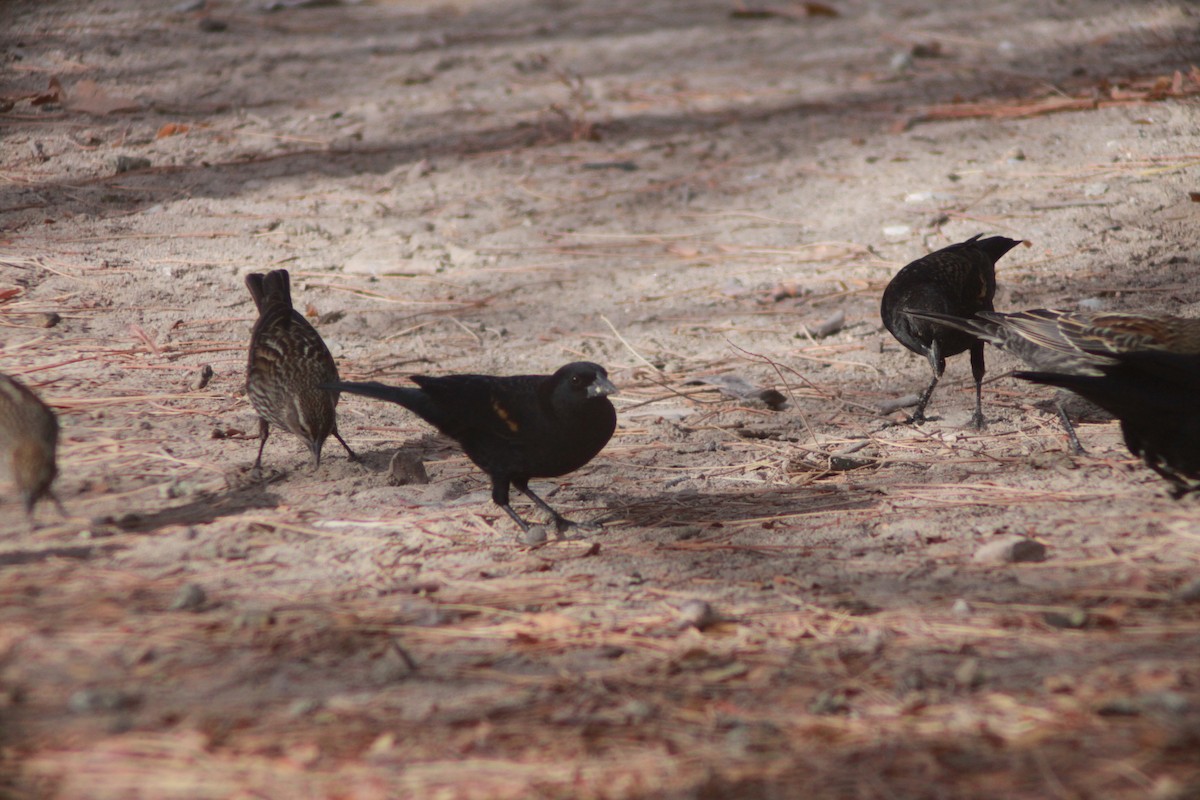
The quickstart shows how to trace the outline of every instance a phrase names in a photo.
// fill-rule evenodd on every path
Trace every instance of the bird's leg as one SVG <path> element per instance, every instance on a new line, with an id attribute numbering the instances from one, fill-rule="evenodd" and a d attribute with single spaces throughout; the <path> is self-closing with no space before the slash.
<path id="1" fill-rule="evenodd" d="M 945 368 L 945 360 L 942 356 L 940 346 L 935 339 L 931 344 L 927 355 L 933 374 L 931 382 L 920 398 L 910 421 L 918 424 L 926 421 L 924 411 Z"/>
<path id="2" fill-rule="evenodd" d="M 69 515 L 61 501 L 53 491 L 47 489 L 46 494 L 53 502 L 61 516 L 65 519 L 69 517 Z"/>
<path id="3" fill-rule="evenodd" d="M 260 445 L 255 463 L 252 468 L 252 474 L 261 475 L 261 461 L 264 448 L 269 435 L 270 426 L 268 422 L 260 417 L 259 422 L 259 431 Z"/>
<path id="4" fill-rule="evenodd" d="M 337 429 L 336 422 L 332 430 L 332 434 L 343 447 L 346 451 L 348 456 L 348 460 L 352 462 L 360 462 L 360 458 L 356 455 L 340 435 Z"/>
<path id="5" fill-rule="evenodd" d="M 1056 399 L 1055 403 L 1057 411 L 1063 427 L 1068 439 L 1071 452 L 1075 455 L 1083 455 L 1087 453 L 1079 441 L 1075 428 L 1068 415 L 1061 399 Z"/>
<path id="6" fill-rule="evenodd" d="M 529 488 L 527 482 L 521 481 L 513 481 L 514 485 L 549 516 L 554 523 L 559 539 L 566 539 L 565 533 L 569 528 L 588 527 L 595 527 L 584 523 L 577 523 L 563 516 L 559 513 Z"/>
<path id="7" fill-rule="evenodd" d="M 972 372 L 975 384 L 975 410 L 971 421 L 973 426 L 978 430 L 984 429 L 986 423 L 983 416 L 981 399 L 982 387 L 982 382 L 985 372 L 984 343 L 978 340 L 970 347 L 970 357 Z"/>
<path id="8" fill-rule="evenodd" d="M 523 532 L 529 532 L 529 526 L 511 507 L 509 503 L 509 479 L 503 478 L 493 477 L 492 492 L 492 498 L 494 503 L 508 514 Z"/>
<path id="9" fill-rule="evenodd" d="M 498 504 L 510 517 L 519 527 L 524 532 L 529 532 L 529 525 L 506 503 L 503 504 Z"/>

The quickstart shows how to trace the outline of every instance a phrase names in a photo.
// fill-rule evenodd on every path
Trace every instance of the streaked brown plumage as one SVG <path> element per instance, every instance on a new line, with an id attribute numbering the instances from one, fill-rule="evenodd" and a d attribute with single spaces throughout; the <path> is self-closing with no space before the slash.
<path id="1" fill-rule="evenodd" d="M 1102 366 L 1115 363 L 1117 355 L 1145 350 L 1159 350 L 1180 354 L 1200 354 L 1200 319 L 1117 312 L 1090 313 L 1047 309 L 1032 309 L 1013 313 L 980 311 L 971 319 L 935 313 L 910 312 L 910 316 L 932 320 L 972 334 L 1018 357 L 1037 370 L 1085 375 L 1100 375 Z"/>
<path id="2" fill-rule="evenodd" d="M 293 307 L 290 292 L 290 278 L 286 269 L 246 275 L 246 283 L 260 314 L 252 332 L 247 369 L 246 392 L 260 419 L 260 445 L 254 467 L 258 472 L 271 425 L 279 426 L 301 438 L 312 452 L 314 468 L 319 467 L 323 442 L 331 434 L 342 444 L 351 460 L 358 459 L 337 431 L 335 407 L 340 394 L 320 387 L 338 380 L 338 373 L 333 357 L 317 331 Z"/>
<path id="3" fill-rule="evenodd" d="M 1020 241 L 998 236 L 983 239 L 977 236 L 931 253 L 908 264 L 896 274 L 883 293 L 881 304 L 881 316 L 886 328 L 906 348 L 927 358 L 933 373 L 931 382 L 920 397 L 912 417 L 913 422 L 923 422 L 925 409 L 944 370 L 946 358 L 969 350 L 972 370 L 976 388 L 976 402 L 972 422 L 977 429 L 984 425 L 981 404 L 981 386 L 985 368 L 983 343 L 974 336 L 911 316 L 910 311 L 929 312 L 970 317 L 981 311 L 991 310 L 996 287 L 995 263 Z"/>
<path id="4" fill-rule="evenodd" d="M 65 517 L 66 513 L 51 487 L 57 472 L 56 455 L 59 427 L 54 413 L 30 390 L 14 378 L 0 373 L 0 450 L 7 464 L 10 476 L 21 499 L 32 526 L 34 522 L 34 508 L 39 499 L 50 498 Z"/>
<path id="5" fill-rule="evenodd" d="M 1096 403 L 1119 418 L 1124 439 L 1130 451 L 1172 484 L 1175 497 L 1200 490 L 1200 414 L 1196 414 L 1200 396 L 1200 353 L 1193 351 L 1195 321 L 1175 318 L 1165 328 L 1175 328 L 1172 345 L 1185 351 L 1157 347 L 1115 352 L 1092 370 L 1074 373 L 1054 372 L 1017 372 L 1015 377 L 1071 390 Z"/>
<path id="6" fill-rule="evenodd" d="M 910 316 L 939 323 L 973 335 L 1016 356 L 1038 372 L 1085 376 L 1103 376 L 1106 367 L 1115 365 L 1122 354 L 1146 351 L 1159 351 L 1181 355 L 1200 354 L 1200 319 L 1117 312 L 1075 312 L 1053 309 L 1032 309 L 1013 313 L 982 311 L 970 319 L 930 312 L 910 312 Z M 1083 452 L 1069 419 L 1059 402 L 1059 413 L 1076 452 Z"/>
<path id="7" fill-rule="evenodd" d="M 1017 356 L 1037 371 L 1015 373 L 1016 377 L 1069 390 L 1093 402 L 1119 418 L 1124 439 L 1131 452 L 1172 483 L 1175 496 L 1200 490 L 1200 415 L 1196 414 L 1200 396 L 1200 319 L 1113 312 L 1102 313 L 1072 312 L 1053 309 L 1036 309 L 1012 313 L 980 312 L 971 320 L 936 314 L 912 314 L 971 333 Z"/>

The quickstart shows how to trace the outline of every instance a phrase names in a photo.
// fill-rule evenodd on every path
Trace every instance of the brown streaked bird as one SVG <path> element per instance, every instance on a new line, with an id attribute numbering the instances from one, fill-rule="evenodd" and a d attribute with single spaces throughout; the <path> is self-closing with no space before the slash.
<path id="1" fill-rule="evenodd" d="M 982 429 L 984 422 L 981 405 L 981 385 L 985 370 L 983 342 L 974 336 L 939 324 L 914 318 L 907 312 L 918 311 L 970 317 L 981 311 L 991 311 L 996 288 L 995 267 L 997 261 L 1020 242 L 1006 237 L 996 236 L 984 239 L 978 234 L 967 241 L 954 244 L 913 261 L 900 270 L 885 289 L 881 304 L 881 317 L 886 328 L 906 348 L 927 358 L 933 374 L 931 382 L 920 397 L 912 417 L 914 423 L 925 421 L 924 411 L 945 368 L 946 358 L 969 350 L 977 400 L 971 424 Z"/>
<path id="2" fill-rule="evenodd" d="M 1019 358 L 1037 372 L 1085 376 L 1103 376 L 1105 367 L 1116 364 L 1120 355 L 1149 350 L 1186 355 L 1200 354 L 1200 319 L 1121 312 L 1076 312 L 1042 308 L 1009 313 L 982 311 L 970 319 L 929 312 L 910 312 L 911 316 L 945 325 L 971 334 Z M 1083 451 L 1060 399 L 1057 404 L 1059 414 L 1075 452 Z"/>
<path id="3" fill-rule="evenodd" d="M 528 487 L 529 479 L 559 477 L 583 467 L 608 443 L 616 427 L 616 412 L 608 396 L 617 391 L 602 366 L 589 362 L 574 362 L 561 367 L 552 375 L 503 376 L 462 374 L 433 377 L 419 375 L 410 377 L 418 387 L 393 387 L 376 382 L 332 384 L 330 388 L 392 402 L 405 407 L 460 444 L 468 457 L 491 478 L 493 502 L 507 513 L 524 532 L 530 527 L 509 504 L 510 487 L 515 487 L 552 518 L 559 535 L 575 524 L 558 513 Z"/>
<path id="4" fill-rule="evenodd" d="M 314 469 L 319 467 L 323 443 L 331 433 L 345 449 L 351 461 L 358 459 L 337 431 L 335 408 L 339 397 L 338 392 L 322 388 L 323 384 L 336 382 L 339 376 L 333 357 L 318 332 L 293 307 L 290 291 L 290 275 L 285 269 L 270 272 L 247 274 L 245 281 L 260 314 L 253 328 L 249 350 L 246 381 L 247 394 L 260 419 L 260 445 L 253 470 L 260 471 L 263 451 L 272 425 L 281 427 L 302 439 L 312 453 Z"/>
<path id="5" fill-rule="evenodd" d="M 47 498 L 54 502 L 61 514 L 66 518 L 67 514 L 51 487 L 57 473 L 56 454 L 59 426 L 55 415 L 32 391 L 11 376 L 0 374 L 0 450 L 6 457 L 11 478 L 25 508 L 32 529 L 34 525 L 34 509 L 39 499 Z"/>
<path id="6" fill-rule="evenodd" d="M 1113 352 L 1086 373 L 1016 372 L 1018 378 L 1071 390 L 1106 409 L 1119 419 L 1124 440 L 1130 451 L 1171 484 L 1174 498 L 1200 490 L 1200 416 L 1197 412 L 1200 395 L 1200 354 L 1193 351 L 1181 352 L 1158 348 Z M 1183 347 L 1194 348 L 1193 334 L 1185 334 Z"/>

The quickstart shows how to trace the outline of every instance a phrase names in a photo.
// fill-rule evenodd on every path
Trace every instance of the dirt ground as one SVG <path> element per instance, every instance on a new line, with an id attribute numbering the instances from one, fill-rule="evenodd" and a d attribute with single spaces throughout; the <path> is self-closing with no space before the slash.
<path id="1" fill-rule="evenodd" d="M 1200 314 L 1200 14 L 1184 0 L 701 2 L 585 0 L 316 3 L 11 0 L 0 8 L 0 369 L 32 385 L 61 415 L 58 492 L 70 517 L 43 505 L 31 532 L 6 482 L 0 513 L 0 796 L 19 798 L 1200 798 L 1200 511 L 1128 454 L 1111 420 L 1080 425 L 1086 455 L 1070 456 L 1047 393 L 1004 376 L 1016 362 L 990 350 L 983 432 L 967 427 L 973 394 L 966 357 L 953 358 L 921 428 L 886 404 L 925 387 L 929 367 L 884 332 L 877 311 L 881 288 L 904 262 L 982 231 L 1027 240 L 1000 262 L 998 309 L 1053 306 Z M 253 309 L 243 275 L 278 266 L 291 270 L 295 300 L 329 343 L 344 377 L 402 382 L 407 374 L 548 372 L 570 360 L 600 361 L 620 388 L 618 433 L 597 459 L 570 477 L 534 484 L 556 508 L 605 527 L 581 540 L 529 546 L 490 501 L 487 480 L 446 441 L 401 408 L 344 396 L 339 427 L 365 463 L 351 464 L 332 439 L 315 474 L 300 441 L 280 431 L 265 447 L 266 481 L 251 479 L 258 424 L 242 389 Z M 398 448 L 425 460 L 429 485 L 394 485 L 388 466 Z M 1043 559 L 1011 564 L 988 554 L 1014 534 L 1044 545 Z M 703 382 L 733 378 L 785 395 L 780 411 Z"/>

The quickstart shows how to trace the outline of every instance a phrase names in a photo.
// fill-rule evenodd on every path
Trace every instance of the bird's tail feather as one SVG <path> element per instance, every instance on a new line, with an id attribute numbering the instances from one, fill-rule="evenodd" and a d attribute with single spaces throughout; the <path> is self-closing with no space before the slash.
<path id="1" fill-rule="evenodd" d="M 338 381 L 322 385 L 325 389 L 359 395 L 394 403 L 403 406 L 436 426 L 440 416 L 428 395 L 422 390 L 409 387 L 395 387 L 376 382 L 342 382 Z"/>

